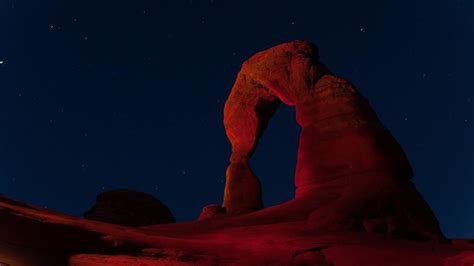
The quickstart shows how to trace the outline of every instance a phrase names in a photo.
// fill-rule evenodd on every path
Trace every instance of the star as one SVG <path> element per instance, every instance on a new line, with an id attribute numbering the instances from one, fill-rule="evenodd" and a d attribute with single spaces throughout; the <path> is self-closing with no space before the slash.
<path id="1" fill-rule="evenodd" d="M 3 65 L 5 62 L 2 60 L 0 60 L 0 65 Z"/>
<path id="2" fill-rule="evenodd" d="M 364 30 L 364 28 L 362 26 L 360 29 L 360 32 L 363 32 Z"/>
<path id="3" fill-rule="evenodd" d="M 295 25 L 295 22 L 293 21 L 292 20 L 291 25 Z"/>

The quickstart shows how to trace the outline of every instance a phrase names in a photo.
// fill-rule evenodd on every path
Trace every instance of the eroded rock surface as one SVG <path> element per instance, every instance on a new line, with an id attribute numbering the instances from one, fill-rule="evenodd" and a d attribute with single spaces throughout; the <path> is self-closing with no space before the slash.
<path id="1" fill-rule="evenodd" d="M 296 121 L 302 128 L 299 143 L 295 180 L 296 187 L 294 208 L 300 210 L 300 214 L 312 213 L 309 221 L 316 228 L 360 228 L 377 218 L 382 224 L 376 228 L 384 228 L 387 233 L 399 232 L 405 235 L 417 235 L 438 240 L 444 239 L 437 220 L 424 200 L 410 181 L 413 175 L 411 166 L 402 148 L 380 121 L 368 102 L 350 82 L 331 73 L 319 60 L 318 49 L 314 44 L 303 41 L 293 41 L 259 52 L 244 62 L 225 105 L 224 114 L 224 124 L 227 135 L 232 145 L 232 152 L 227 173 L 223 204 L 228 214 L 235 215 L 249 213 L 262 208 L 260 183 L 248 162 L 273 113 L 281 102 L 296 108 Z"/>

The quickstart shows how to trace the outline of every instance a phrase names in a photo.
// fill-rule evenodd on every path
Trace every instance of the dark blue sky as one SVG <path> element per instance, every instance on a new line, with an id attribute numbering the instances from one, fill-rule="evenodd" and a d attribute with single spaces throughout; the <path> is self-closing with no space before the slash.
<path id="1" fill-rule="evenodd" d="M 320 47 L 321 59 L 335 73 L 351 80 L 370 101 L 384 123 L 403 146 L 413 165 L 416 185 L 433 208 L 447 236 L 474 237 L 474 111 L 474 51 L 474 5 L 472 0 L 418 1 L 399 0 L 383 1 L 269 1 L 178 0 L 172 1 L 112 1 L 76 0 L 66 1 L 0 0 L 0 192 L 14 198 L 78 216 L 92 205 L 97 193 L 116 188 L 128 188 L 152 193 L 168 205 L 179 220 L 194 219 L 203 205 L 221 202 L 225 174 L 230 148 L 222 124 L 224 103 L 241 63 L 255 52 L 285 41 L 300 39 L 312 40 Z M 263 183 L 265 205 L 271 205 L 290 199 L 293 194 L 293 173 L 295 168 L 298 130 L 292 109 L 282 106 L 273 119 L 252 160 L 253 168 Z"/>

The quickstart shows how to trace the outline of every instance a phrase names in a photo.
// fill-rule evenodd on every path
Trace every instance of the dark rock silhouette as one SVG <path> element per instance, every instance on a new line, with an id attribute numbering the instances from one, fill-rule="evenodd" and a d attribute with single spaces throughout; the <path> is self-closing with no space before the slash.
<path id="1" fill-rule="evenodd" d="M 97 197 L 97 203 L 83 215 L 87 219 L 105 222 L 113 224 L 117 224 L 136 227 L 137 226 L 143 226 L 166 223 L 174 223 L 175 219 L 169 209 L 159 200 L 153 196 L 146 193 L 133 191 L 125 189 L 120 189 L 101 193 Z"/>
<path id="2" fill-rule="evenodd" d="M 394 266 L 403 265 L 462 266 L 474 264 L 474 245 L 472 240 L 446 240 L 441 232 L 436 218 L 411 181 L 412 169 L 401 147 L 379 120 L 367 102 L 349 82 L 332 74 L 319 62 L 317 48 L 309 42 L 295 41 L 276 46 L 255 55 L 244 63 L 225 106 L 224 123 L 232 148 L 223 204 L 206 206 L 197 221 L 174 224 L 160 224 L 142 227 L 123 226 L 68 216 L 0 196 L 0 261 L 14 266 L 33 265 L 60 265 L 87 266 L 110 265 L 120 266 L 141 265 L 277 265 Z M 296 107 L 298 124 L 302 127 L 295 178 L 296 190 L 294 199 L 276 206 L 263 209 L 259 180 L 252 171 L 248 161 L 272 114 L 280 102 Z M 139 203 L 132 198 L 125 208 L 138 207 Z M 107 202 L 107 212 L 111 209 Z"/>

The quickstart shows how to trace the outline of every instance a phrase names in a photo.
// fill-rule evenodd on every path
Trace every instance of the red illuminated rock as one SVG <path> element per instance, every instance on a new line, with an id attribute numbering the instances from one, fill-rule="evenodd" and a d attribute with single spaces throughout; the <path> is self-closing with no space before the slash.
<path id="1" fill-rule="evenodd" d="M 474 264 L 474 245 L 472 240 L 445 241 L 436 218 L 411 181 L 412 173 L 410 165 L 401 147 L 382 124 L 367 102 L 350 83 L 330 73 L 319 61 L 316 47 L 308 42 L 296 41 L 277 46 L 257 54 L 245 62 L 225 106 L 224 123 L 232 148 L 225 189 L 223 206 L 215 205 L 206 206 L 197 221 L 174 224 L 160 224 L 143 227 L 130 227 L 73 217 L 19 202 L 0 196 L 0 262 L 16 266 L 71 265 L 76 266 L 125 265 L 267 265 L 402 266 L 462 266 Z M 252 171 L 248 161 L 271 116 L 281 101 L 296 108 L 296 120 L 302 128 L 295 179 L 296 189 L 295 198 L 277 206 L 262 208 L 260 182 Z M 100 216 L 115 217 L 117 210 L 125 210 L 127 215 L 139 208 L 143 201 L 133 197 L 115 206 L 117 200 L 99 199 L 106 208 L 99 212 Z M 125 216 L 135 221 L 149 214 L 148 209 L 139 215 Z M 107 215 L 111 209 L 113 215 Z"/>
<path id="2" fill-rule="evenodd" d="M 280 103 L 296 107 L 296 121 L 302 128 L 299 143 L 295 180 L 296 190 L 294 208 L 306 210 L 300 214 L 312 211 L 310 222 L 317 228 L 331 227 L 336 228 L 349 228 L 366 226 L 375 219 L 382 223 L 376 228 L 384 228 L 388 233 L 400 232 L 436 239 L 443 239 L 436 219 L 428 206 L 410 181 L 413 173 L 406 156 L 399 144 L 382 124 L 368 102 L 351 83 L 333 74 L 320 62 L 317 47 L 306 41 L 296 41 L 279 45 L 254 55 L 243 64 L 225 106 L 224 113 L 224 123 L 227 135 L 232 145 L 232 153 L 228 169 L 223 205 L 231 215 L 248 213 L 262 208 L 260 183 L 249 167 L 248 161 L 267 125 L 270 118 Z"/>
<path id="3" fill-rule="evenodd" d="M 275 223 L 247 226 L 237 222 L 241 217 L 225 217 L 188 223 L 155 225 L 155 226 L 134 228 L 81 219 L 20 203 L 0 196 L 0 261 L 15 266 L 58 266 L 62 265 L 85 266 L 125 265 L 129 266 L 142 265 L 159 266 L 168 265 L 318 265 L 351 266 L 355 265 L 374 266 L 425 266 L 466 266 L 474 263 L 474 245 L 468 241 L 455 241 L 448 243 L 424 242 L 392 238 L 377 233 L 351 232 L 315 231 L 305 221 L 284 223 Z M 269 218 L 264 214 L 259 214 L 263 220 Z"/>
<path id="4" fill-rule="evenodd" d="M 225 215 L 226 215 L 226 210 L 222 206 L 214 204 L 212 204 L 204 207 L 198 218 L 198 220 L 204 220 L 212 218 L 221 217 Z"/>
<path id="5" fill-rule="evenodd" d="M 97 197 L 97 203 L 88 211 L 84 215 L 85 219 L 95 220 L 115 224 L 131 226 L 142 226 L 165 223 L 174 223 L 175 219 L 170 211 L 162 202 L 151 195 L 141 192 L 137 192 L 123 189 L 100 193 Z"/>

